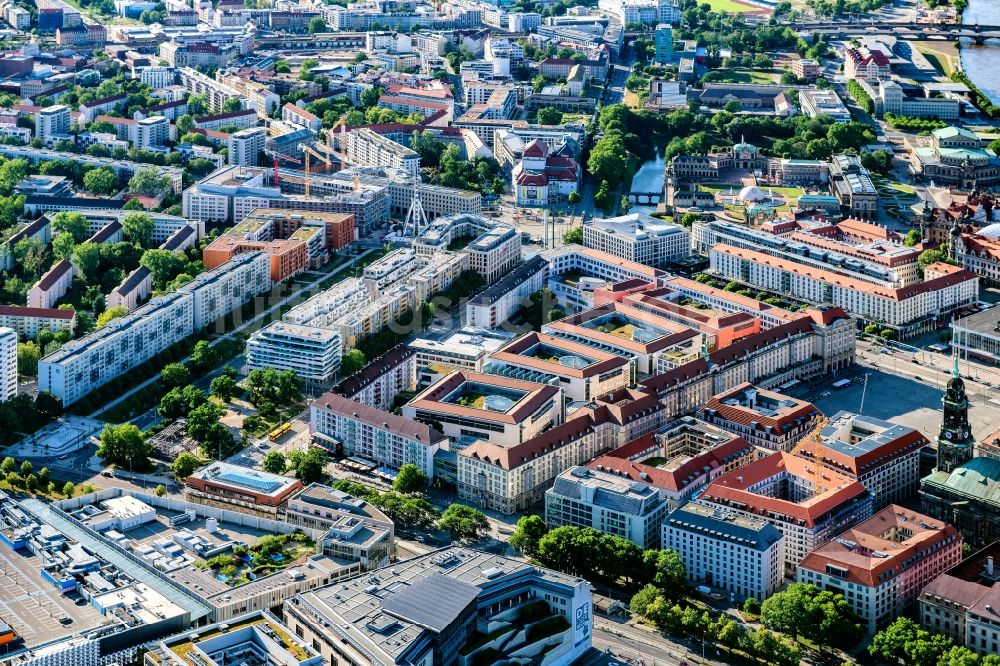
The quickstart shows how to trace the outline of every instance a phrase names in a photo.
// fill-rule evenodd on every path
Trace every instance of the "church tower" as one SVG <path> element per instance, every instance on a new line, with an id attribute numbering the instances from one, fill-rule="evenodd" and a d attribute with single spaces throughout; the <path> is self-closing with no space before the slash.
<path id="1" fill-rule="evenodd" d="M 937 440 L 938 457 L 937 470 L 951 473 L 956 467 L 963 465 L 974 456 L 974 442 L 968 418 L 969 403 L 963 381 L 959 374 L 958 355 L 954 359 L 953 373 L 947 385 L 945 393 L 942 399 L 944 418 Z"/>
<path id="2" fill-rule="evenodd" d="M 964 250 L 963 241 L 961 235 L 961 231 L 956 218 L 950 230 L 950 236 L 948 250 L 948 257 L 960 265 L 959 255 L 960 247 L 963 252 Z"/>

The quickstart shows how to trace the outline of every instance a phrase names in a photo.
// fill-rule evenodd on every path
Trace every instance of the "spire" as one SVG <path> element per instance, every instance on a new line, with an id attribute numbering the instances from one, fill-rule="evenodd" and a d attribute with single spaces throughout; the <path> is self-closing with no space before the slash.
<path id="1" fill-rule="evenodd" d="M 957 379 L 960 375 L 959 370 L 959 358 L 956 350 L 953 354 L 953 362 L 952 377 Z"/>

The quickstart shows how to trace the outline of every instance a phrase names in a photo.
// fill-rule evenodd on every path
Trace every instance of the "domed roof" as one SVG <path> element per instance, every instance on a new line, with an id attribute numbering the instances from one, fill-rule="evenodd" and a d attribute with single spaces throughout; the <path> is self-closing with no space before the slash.
<path id="1" fill-rule="evenodd" d="M 738 154 L 744 152 L 748 152 L 755 155 L 758 151 L 757 147 L 751 144 L 745 142 L 741 142 L 733 145 L 733 154 Z"/>
<path id="2" fill-rule="evenodd" d="M 987 237 L 1000 239 L 1000 223 L 993 223 L 982 228 L 977 231 L 978 234 Z"/>
<path id="3" fill-rule="evenodd" d="M 738 196 L 741 201 L 748 202 L 759 202 L 768 200 L 768 196 L 756 186 L 749 185 L 742 188 Z"/>

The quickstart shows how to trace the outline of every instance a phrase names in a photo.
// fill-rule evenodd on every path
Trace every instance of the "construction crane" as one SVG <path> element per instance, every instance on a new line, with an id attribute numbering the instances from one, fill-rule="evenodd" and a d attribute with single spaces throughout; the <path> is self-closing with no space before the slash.
<path id="1" fill-rule="evenodd" d="M 276 152 L 272 152 L 272 156 L 274 171 L 274 186 L 279 188 L 279 164 L 282 159 L 302 166 L 302 161 L 296 158 Z"/>
<path id="2" fill-rule="evenodd" d="M 342 171 L 346 166 L 346 115 L 342 115 L 337 121 L 326 133 L 326 139 L 329 154 L 337 153 L 340 161 L 340 167 Z M 338 153 L 334 145 L 334 137 L 338 128 L 340 129 L 340 149 Z"/>
<path id="3" fill-rule="evenodd" d="M 305 196 L 310 197 L 311 177 L 311 156 L 320 160 L 326 168 L 332 167 L 332 161 L 329 157 L 322 155 L 317 151 L 307 145 L 303 145 L 302 148 L 304 153 L 305 167 Z"/>
<path id="4" fill-rule="evenodd" d="M 822 431 L 829 423 L 829 419 L 819 415 L 812 431 L 800 441 L 793 451 L 795 455 L 808 460 L 811 456 L 813 466 L 812 472 L 813 480 L 811 495 L 814 496 L 820 493 L 820 483 L 822 475 L 822 467 L 821 463 L 823 451 L 823 440 Z"/>

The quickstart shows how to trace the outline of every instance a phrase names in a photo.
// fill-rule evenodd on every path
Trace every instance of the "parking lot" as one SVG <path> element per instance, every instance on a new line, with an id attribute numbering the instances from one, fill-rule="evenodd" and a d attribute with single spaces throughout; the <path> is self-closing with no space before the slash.
<path id="1" fill-rule="evenodd" d="M 86 603 L 77 595 L 66 597 L 60 594 L 55 587 L 41 577 L 40 572 L 41 562 L 37 557 L 13 551 L 0 544 L 0 619 L 9 624 L 28 646 L 47 641 L 62 635 L 69 634 L 84 628 L 93 628 L 109 622 L 94 607 Z M 60 618 L 69 618 L 73 622 L 61 623 Z"/>

